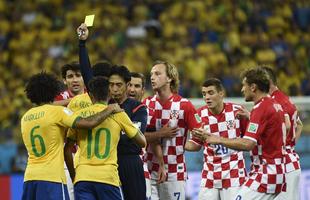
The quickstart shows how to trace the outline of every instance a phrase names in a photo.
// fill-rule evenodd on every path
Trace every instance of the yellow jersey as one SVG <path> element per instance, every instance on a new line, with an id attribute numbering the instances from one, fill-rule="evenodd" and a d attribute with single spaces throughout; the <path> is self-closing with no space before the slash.
<path id="1" fill-rule="evenodd" d="M 120 112 L 109 117 L 99 125 L 91 130 L 79 129 L 70 129 L 68 135 L 69 139 L 75 141 L 78 145 L 79 151 L 79 161 L 76 167 L 76 174 L 74 183 L 81 181 L 86 181 L 99 182 L 109 184 L 116 186 L 120 186 L 120 180 L 118 175 L 117 152 L 117 147 L 122 130 L 129 138 L 133 138 L 138 132 L 138 130 L 129 118 L 125 112 Z M 106 105 L 97 103 L 87 108 L 77 111 L 77 114 L 82 117 L 87 117 L 95 114 L 101 111 L 107 107 Z"/>
<path id="2" fill-rule="evenodd" d="M 92 102 L 88 94 L 89 93 L 85 93 L 83 94 L 77 95 L 73 97 L 70 101 L 70 102 L 67 106 L 68 108 L 74 112 L 78 111 L 79 110 L 90 106 L 91 104 L 92 106 Z"/>
<path id="3" fill-rule="evenodd" d="M 67 106 L 68 108 L 74 112 L 75 112 L 84 108 L 86 108 L 92 105 L 92 102 L 87 92 L 83 94 L 77 95 L 73 97 L 70 101 L 70 102 Z M 78 162 L 79 154 L 79 149 L 77 149 L 76 153 L 74 155 L 74 168 L 76 168 Z"/>
<path id="4" fill-rule="evenodd" d="M 28 161 L 24 177 L 24 181 L 37 180 L 41 180 L 62 183 L 66 183 L 66 179 L 64 171 L 64 148 L 65 130 L 70 127 L 74 127 L 75 120 L 78 118 L 71 110 L 62 106 L 50 105 L 46 104 L 41 106 L 35 107 L 27 111 L 23 116 L 21 120 L 21 130 L 23 141 L 28 152 Z"/>

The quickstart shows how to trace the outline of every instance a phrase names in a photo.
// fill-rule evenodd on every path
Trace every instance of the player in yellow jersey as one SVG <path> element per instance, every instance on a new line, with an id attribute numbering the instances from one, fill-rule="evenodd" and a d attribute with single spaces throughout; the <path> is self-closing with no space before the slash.
<path id="1" fill-rule="evenodd" d="M 25 92 L 30 101 L 37 105 L 25 113 L 21 120 L 21 129 L 23 141 L 25 145 L 29 155 L 26 169 L 24 177 L 24 182 L 22 200 L 33 200 L 40 199 L 50 200 L 69 199 L 66 187 L 66 179 L 64 171 L 64 156 L 63 147 L 65 135 L 65 129 L 70 127 L 81 128 L 91 128 L 96 126 L 111 114 L 120 110 L 115 104 L 97 114 L 87 118 L 82 118 L 75 114 L 67 108 L 60 106 L 52 105 L 54 98 L 59 92 L 59 82 L 53 75 L 43 72 L 31 77 L 26 86 Z"/>
<path id="2" fill-rule="evenodd" d="M 136 126 L 131 121 L 125 112 L 121 112 L 111 116 L 99 125 L 91 130 L 82 129 L 70 131 L 68 135 L 69 139 L 67 143 L 65 147 L 66 156 L 66 162 L 71 175 L 74 180 L 75 198 L 76 200 L 83 199 L 95 199 L 99 200 L 108 199 L 110 200 L 123 199 L 120 187 L 120 180 L 118 175 L 117 152 L 117 147 L 122 131 L 137 144 L 142 147 L 146 146 L 146 141 L 144 136 Z M 94 104 L 87 108 L 81 110 L 76 113 L 84 117 L 92 115 L 107 107 L 106 103 L 108 94 L 108 81 L 101 77 L 94 77 L 89 83 L 89 94 Z M 70 153 L 70 148 L 76 141 L 80 150 L 79 161 L 74 173 L 72 161 L 72 157 Z"/>

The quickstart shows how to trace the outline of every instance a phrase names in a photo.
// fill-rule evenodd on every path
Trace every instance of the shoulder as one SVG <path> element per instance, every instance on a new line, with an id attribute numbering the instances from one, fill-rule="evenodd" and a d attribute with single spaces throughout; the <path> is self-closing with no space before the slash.
<path id="1" fill-rule="evenodd" d="M 206 110 L 207 111 L 208 110 L 208 106 L 206 105 L 203 106 L 197 109 L 197 113 L 199 113 L 199 114 L 205 111 Z"/>

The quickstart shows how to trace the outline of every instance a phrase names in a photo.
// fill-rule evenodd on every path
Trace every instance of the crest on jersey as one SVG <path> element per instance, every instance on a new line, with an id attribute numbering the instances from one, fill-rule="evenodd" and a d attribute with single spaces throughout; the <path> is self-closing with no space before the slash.
<path id="1" fill-rule="evenodd" d="M 236 128 L 236 124 L 235 120 L 228 120 L 230 121 L 226 121 L 227 126 L 228 130 L 231 130 Z"/>
<path id="2" fill-rule="evenodd" d="M 171 110 L 170 113 L 170 119 L 179 119 L 179 110 Z"/>

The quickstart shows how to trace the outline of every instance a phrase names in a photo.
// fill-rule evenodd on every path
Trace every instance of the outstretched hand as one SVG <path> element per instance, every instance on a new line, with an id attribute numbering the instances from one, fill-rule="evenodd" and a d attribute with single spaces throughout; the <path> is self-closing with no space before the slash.
<path id="1" fill-rule="evenodd" d="M 250 118 L 250 113 L 246 108 L 242 107 L 240 107 L 236 113 L 236 117 L 239 119 L 243 118 L 248 119 Z"/>
<path id="2" fill-rule="evenodd" d="M 80 41 L 81 40 L 86 40 L 88 38 L 89 32 L 89 31 L 86 24 L 84 23 L 82 23 L 77 29 L 77 33 Z"/>

